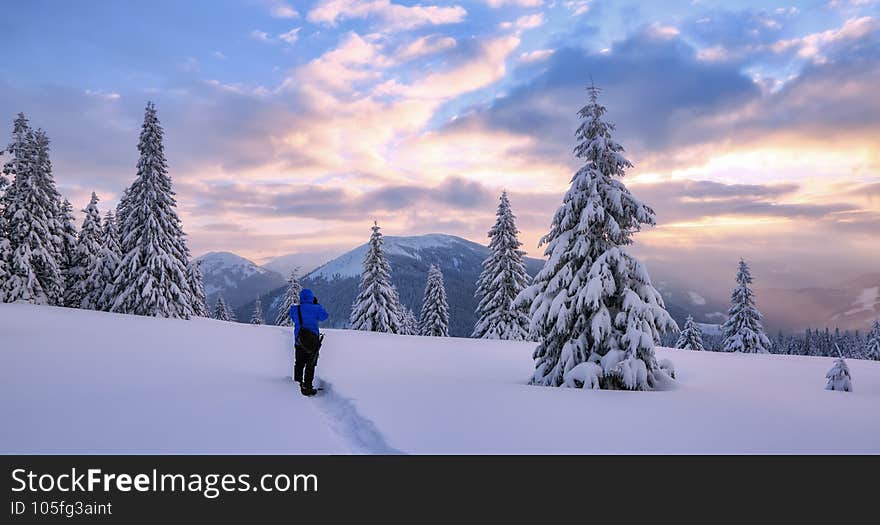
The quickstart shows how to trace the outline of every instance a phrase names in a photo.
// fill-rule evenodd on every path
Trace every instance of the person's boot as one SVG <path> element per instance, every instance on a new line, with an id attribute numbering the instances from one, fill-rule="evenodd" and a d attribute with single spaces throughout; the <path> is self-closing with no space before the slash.
<path id="1" fill-rule="evenodd" d="M 301 391 L 302 395 L 307 396 L 313 396 L 317 394 L 317 390 L 313 388 L 313 387 L 309 385 L 301 384 Z"/>

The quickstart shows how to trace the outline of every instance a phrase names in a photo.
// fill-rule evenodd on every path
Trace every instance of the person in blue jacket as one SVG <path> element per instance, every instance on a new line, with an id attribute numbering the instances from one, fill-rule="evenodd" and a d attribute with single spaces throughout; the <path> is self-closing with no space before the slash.
<path id="1" fill-rule="evenodd" d="M 319 323 L 327 319 L 329 315 L 325 309 L 321 306 L 311 290 L 306 288 L 300 292 L 300 304 L 291 306 L 288 313 L 293 321 L 294 327 L 295 356 L 294 375 L 294 380 L 300 384 L 302 395 L 313 396 L 317 392 L 313 387 L 313 380 L 322 338 L 319 329 Z"/>

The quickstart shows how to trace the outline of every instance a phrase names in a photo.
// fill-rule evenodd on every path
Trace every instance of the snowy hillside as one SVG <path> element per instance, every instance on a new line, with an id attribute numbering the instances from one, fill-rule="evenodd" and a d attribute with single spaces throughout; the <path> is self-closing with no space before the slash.
<path id="1" fill-rule="evenodd" d="M 291 336 L 288 329 L 205 320 L 178 321 L 20 304 L 0 304 L 0 419 L 13 423 L 0 432 L 0 453 L 50 452 L 345 453 L 820 453 L 880 453 L 880 362 L 849 360 L 855 391 L 850 393 L 824 391 L 824 376 L 832 361 L 826 358 L 731 354 L 658 349 L 658 357 L 673 359 L 679 377 L 675 389 L 658 392 L 592 391 L 536 387 L 524 384 L 532 371 L 531 344 L 449 338 L 430 338 L 329 330 L 317 371 L 326 388 L 316 399 L 303 398 L 289 378 Z"/>
<path id="2" fill-rule="evenodd" d="M 255 299 L 259 295 L 284 284 L 284 278 L 281 274 L 259 266 L 247 259 L 229 252 L 210 252 L 196 259 L 201 262 L 201 268 L 209 307 L 212 307 L 221 293 L 226 303 L 235 308 Z"/>
<path id="3" fill-rule="evenodd" d="M 400 293 L 402 302 L 419 315 L 429 266 L 433 264 L 439 265 L 444 275 L 450 310 L 450 334 L 456 336 L 467 336 L 471 334 L 474 326 L 477 302 L 474 296 L 477 279 L 482 269 L 482 263 L 488 254 L 488 247 L 455 236 L 440 234 L 430 234 L 420 236 L 406 237 L 384 236 L 384 251 L 392 269 L 392 280 Z M 351 305 L 357 294 L 364 256 L 368 246 L 364 244 L 328 262 L 307 275 L 302 281 L 303 285 L 313 289 L 330 314 L 329 326 L 339 328 L 347 327 Z M 285 288 L 279 288 L 262 299 L 265 319 L 274 319 Z M 542 267 L 544 261 L 526 258 L 526 270 L 533 275 Z M 240 319 L 248 319 L 253 307 L 252 301 L 236 311 Z"/>

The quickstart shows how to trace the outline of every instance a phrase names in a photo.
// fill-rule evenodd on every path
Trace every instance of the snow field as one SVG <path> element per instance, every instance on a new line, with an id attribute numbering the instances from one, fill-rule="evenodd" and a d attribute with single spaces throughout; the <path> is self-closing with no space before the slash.
<path id="1" fill-rule="evenodd" d="M 302 453 L 307 454 L 390 453 L 488 454 L 647 453 L 880 453 L 880 362 L 847 359 L 853 378 L 854 393 L 825 391 L 825 374 L 832 366 L 831 358 L 704 352 L 658 348 L 657 357 L 674 361 L 677 383 L 671 390 L 653 392 L 599 391 L 528 386 L 534 343 L 395 335 L 327 329 L 317 374 L 328 388 L 313 400 L 302 397 L 290 379 L 291 329 L 206 320 L 168 320 L 23 304 L 0 304 L 0 415 L 7 424 L 0 436 L 0 453 Z"/>

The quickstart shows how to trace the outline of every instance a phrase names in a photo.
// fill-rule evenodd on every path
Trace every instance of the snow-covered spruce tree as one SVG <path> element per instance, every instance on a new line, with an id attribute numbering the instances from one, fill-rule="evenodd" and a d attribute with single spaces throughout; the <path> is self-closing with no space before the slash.
<path id="1" fill-rule="evenodd" d="M 50 221 L 50 232 L 55 253 L 55 259 L 61 273 L 61 290 L 53 305 L 64 305 L 64 289 L 65 283 L 64 278 L 65 260 L 68 256 L 66 250 L 69 246 L 67 237 L 69 224 L 66 224 L 67 218 L 64 213 L 63 198 L 56 188 L 49 151 L 50 140 L 42 130 L 38 129 L 34 135 L 36 143 L 36 155 L 37 171 L 40 175 L 38 181 L 43 187 L 42 193 L 47 196 L 48 200 L 46 204 L 47 208 L 54 216 L 54 220 Z"/>
<path id="2" fill-rule="evenodd" d="M 880 319 L 875 319 L 872 325 L 872 329 L 868 335 L 866 341 L 864 355 L 866 359 L 876 360 L 880 360 Z"/>
<path id="3" fill-rule="evenodd" d="M 449 311 L 446 292 L 442 273 L 439 267 L 432 264 L 429 269 L 420 318 L 419 325 L 419 335 L 449 337 Z"/>
<path id="4" fill-rule="evenodd" d="M 5 302 L 5 293 L 6 283 L 9 278 L 8 261 L 11 257 L 11 247 L 2 224 L 0 224 L 0 303 Z M 2 219 L 0 219 L 0 223 L 2 223 Z"/>
<path id="5" fill-rule="evenodd" d="M 120 261 L 120 254 L 118 236 L 114 216 L 109 210 L 105 215 L 102 226 L 101 243 L 97 256 L 92 258 L 91 262 L 86 269 L 84 280 L 84 288 L 85 292 L 81 300 L 81 308 L 104 311 L 108 310 L 112 302 L 108 290 Z"/>
<path id="6" fill-rule="evenodd" d="M 363 270 L 359 287 L 359 292 L 353 304 L 350 316 L 351 328 L 355 330 L 394 333 L 400 333 L 399 302 L 396 291 L 391 282 L 391 270 L 382 250 L 383 241 L 379 226 L 374 222 L 368 248 L 363 261 Z"/>
<path id="7" fill-rule="evenodd" d="M 401 322 L 400 331 L 400 335 L 418 335 L 419 332 L 418 327 L 418 323 L 412 310 L 405 306 L 401 305 L 401 313 L 400 318 Z"/>
<path id="8" fill-rule="evenodd" d="M 728 352 L 769 353 L 770 343 L 761 324 L 762 315 L 756 306 L 754 295 L 751 289 L 752 277 L 748 265 L 741 258 L 736 279 L 737 285 L 731 296 L 731 306 L 728 312 L 728 318 L 722 327 L 722 333 L 724 338 L 723 349 Z"/>
<path id="9" fill-rule="evenodd" d="M 72 289 L 76 284 L 76 280 L 71 271 L 75 264 L 75 253 L 78 235 L 75 225 L 75 219 L 73 211 L 73 205 L 65 198 L 62 203 L 60 212 L 61 234 L 62 239 L 61 248 L 61 255 L 58 261 L 64 279 L 65 287 L 65 302 L 68 295 L 68 290 Z M 78 307 L 78 305 L 64 304 L 67 306 Z"/>
<path id="10" fill-rule="evenodd" d="M 632 165 L 623 155 L 624 148 L 612 138 L 613 125 L 604 120 L 605 108 L 598 103 L 599 89 L 592 86 L 588 88 L 589 103 L 578 112 L 582 122 L 576 133 L 577 145 L 574 152 L 585 163 L 571 178 L 571 184 L 553 218 L 549 232 L 540 240 L 548 260 L 528 288 L 516 300 L 530 303 L 530 333 L 540 342 L 534 353 L 537 367 L 529 383 L 536 385 L 639 390 L 653 388 L 660 377 L 669 375 L 656 363 L 654 344 L 663 332 L 677 330 L 677 326 L 667 312 L 661 295 L 653 286 L 646 268 L 624 249 L 643 224 L 652 225 L 656 222 L 653 210 L 635 198 L 620 179 Z"/>
<path id="11" fill-rule="evenodd" d="M 192 295 L 187 274 L 189 254 L 180 220 L 176 212 L 176 203 L 166 165 L 163 144 L 163 131 L 152 103 L 147 104 L 138 147 L 140 157 L 137 166 L 138 172 L 136 178 L 124 194 L 117 210 L 121 239 L 122 261 L 114 279 L 115 299 L 111 311 L 138 315 L 186 318 L 193 316 Z"/>
<path id="12" fill-rule="evenodd" d="M 64 279 L 59 262 L 61 240 L 58 218 L 61 214 L 60 194 L 56 190 L 49 160 L 49 140 L 42 131 L 31 131 L 23 115 L 19 114 L 14 124 L 13 141 L 7 149 L 12 158 L 4 165 L 4 174 L 15 176 L 4 197 L 5 203 L 3 223 L 8 244 L 5 270 L 8 274 L 3 283 L 2 298 L 6 302 L 23 301 L 38 304 L 60 305 L 63 301 Z"/>
<path id="13" fill-rule="evenodd" d="M 97 309 L 95 304 L 89 302 L 87 306 L 84 302 L 85 297 L 95 298 L 95 290 L 88 287 L 91 282 L 87 279 L 91 268 L 97 266 L 96 260 L 100 255 L 103 239 L 103 233 L 100 214 L 97 205 L 99 199 L 93 191 L 89 203 L 83 211 L 85 215 L 74 250 L 69 271 L 70 284 L 65 292 L 65 304 L 74 308 Z M 99 294 L 104 291 L 100 289 Z"/>
<path id="14" fill-rule="evenodd" d="M 7 262 L 11 257 L 11 249 L 4 221 L 6 204 L 6 191 L 8 187 L 8 179 L 0 170 L 0 303 L 5 302 L 4 297 L 4 293 L 5 283 L 9 275 L 7 268 Z M 4 150 L 0 150 L 1 157 Z"/>
<path id="15" fill-rule="evenodd" d="M 522 244 L 518 239 L 515 221 L 506 192 L 502 192 L 498 206 L 496 223 L 488 232 L 490 254 L 482 264 L 483 269 L 477 282 L 476 297 L 480 300 L 476 311 L 478 319 L 471 337 L 488 339 L 519 340 L 527 340 L 529 327 L 528 304 L 514 305 L 514 299 L 529 285 L 529 277 L 525 269 L 523 258 L 525 252 L 519 249 Z"/>
<path id="16" fill-rule="evenodd" d="M 275 325 L 280 326 L 292 326 L 292 320 L 289 314 L 290 308 L 294 305 L 299 304 L 299 295 L 303 288 L 299 280 L 299 267 L 295 267 L 291 271 L 287 279 L 287 288 L 276 315 Z"/>
<path id="17" fill-rule="evenodd" d="M 214 311 L 214 319 L 225 321 L 236 321 L 233 311 L 228 307 L 226 303 L 221 294 L 221 296 L 218 296 Z"/>
<path id="18" fill-rule="evenodd" d="M 680 333 L 679 337 L 676 343 L 676 348 L 683 349 L 696 350 L 700 351 L 704 350 L 702 339 L 702 333 L 699 327 L 694 321 L 692 316 L 688 316 L 683 329 Z"/>
<path id="19" fill-rule="evenodd" d="M 187 277 L 192 293 L 192 301 L 193 315 L 200 317 L 210 317 L 210 313 L 207 304 L 206 295 L 204 289 L 204 282 L 200 267 L 202 261 L 196 260 L 192 260 L 187 263 Z"/>
<path id="20" fill-rule="evenodd" d="M 264 324 L 262 309 L 262 305 L 261 301 L 259 297 L 256 298 L 255 304 L 253 313 L 250 320 L 250 324 L 260 325 Z"/>
<path id="21" fill-rule="evenodd" d="M 834 360 L 833 366 L 826 375 L 827 383 L 825 389 L 850 392 L 852 391 L 852 379 L 847 365 L 843 357 L 839 357 Z"/>

